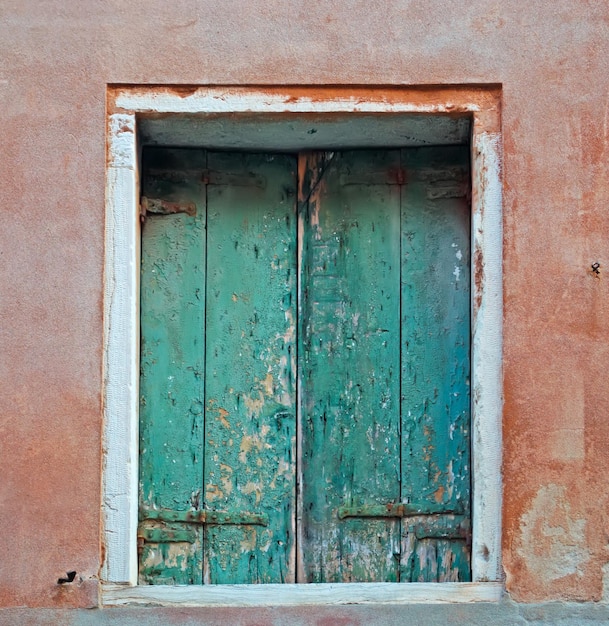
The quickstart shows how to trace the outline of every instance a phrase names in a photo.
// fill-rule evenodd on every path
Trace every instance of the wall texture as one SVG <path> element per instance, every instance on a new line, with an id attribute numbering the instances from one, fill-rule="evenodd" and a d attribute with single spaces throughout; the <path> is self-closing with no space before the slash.
<path id="1" fill-rule="evenodd" d="M 517 2 L 422 0 L 261 1 L 149 0 L 118 1 L 4 0 L 0 8 L 0 189 L 1 211 L 0 281 L 0 606 L 96 606 L 97 578 L 101 559 L 100 526 L 102 283 L 104 217 L 105 97 L 107 83 L 147 84 L 501 84 L 503 97 L 504 165 L 504 390 L 504 564 L 507 590 L 515 601 L 573 600 L 597 601 L 603 598 L 603 569 L 609 573 L 608 533 L 609 397 L 605 378 L 609 367 L 609 9 L 603 0 Z M 55 583 L 68 570 L 78 571 L 76 584 L 60 586 Z M 590 267 L 600 263 L 599 277 Z"/>

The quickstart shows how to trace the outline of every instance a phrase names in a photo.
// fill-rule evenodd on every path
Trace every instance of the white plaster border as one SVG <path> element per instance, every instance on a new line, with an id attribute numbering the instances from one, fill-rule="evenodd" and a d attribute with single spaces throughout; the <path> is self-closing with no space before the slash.
<path id="1" fill-rule="evenodd" d="M 112 91 L 107 126 L 108 157 L 106 175 L 106 237 L 104 295 L 104 359 L 103 538 L 105 554 L 102 570 L 102 602 L 107 605 L 131 603 L 201 606 L 214 605 L 256 605 L 499 601 L 502 595 L 501 543 L 502 359 L 502 207 L 501 134 L 499 115 L 488 113 L 476 98 L 455 104 L 452 99 L 424 102 L 393 90 L 392 98 L 374 97 L 374 89 L 368 89 L 366 100 L 346 94 L 312 98 L 300 87 L 297 96 L 285 89 L 199 87 L 185 96 L 166 87 L 125 87 Z M 337 585 L 234 585 L 178 587 L 137 586 L 139 310 L 139 184 L 137 122 L 138 115 L 181 114 L 350 113 L 423 113 L 434 115 L 457 112 L 472 115 L 472 434 L 473 492 L 472 583 L 351 584 Z"/>

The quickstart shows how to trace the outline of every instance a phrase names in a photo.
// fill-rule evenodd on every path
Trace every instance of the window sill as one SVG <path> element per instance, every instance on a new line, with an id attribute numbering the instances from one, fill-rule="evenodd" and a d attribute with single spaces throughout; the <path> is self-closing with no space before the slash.
<path id="1" fill-rule="evenodd" d="M 102 601 L 104 606 L 144 605 L 151 606 L 175 606 L 184 607 L 225 606 L 235 607 L 364 604 L 368 605 L 385 604 L 499 602 L 503 595 L 503 584 L 490 582 L 479 583 L 409 583 L 405 584 L 387 583 L 295 584 L 180 586 L 132 586 L 108 584 L 102 586 Z"/>

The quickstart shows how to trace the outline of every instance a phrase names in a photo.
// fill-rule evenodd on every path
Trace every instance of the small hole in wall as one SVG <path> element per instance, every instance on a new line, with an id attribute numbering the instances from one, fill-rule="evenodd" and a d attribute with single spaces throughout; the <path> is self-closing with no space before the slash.
<path id="1" fill-rule="evenodd" d="M 57 580 L 57 584 L 61 584 L 72 583 L 75 579 L 77 571 L 69 571 L 67 572 L 66 573 L 66 578 L 62 577 Z"/>

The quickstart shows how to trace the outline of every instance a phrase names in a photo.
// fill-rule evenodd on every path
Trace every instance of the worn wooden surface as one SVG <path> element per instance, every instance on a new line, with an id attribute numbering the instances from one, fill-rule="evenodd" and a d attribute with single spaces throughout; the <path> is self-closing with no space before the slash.
<path id="1" fill-rule="evenodd" d="M 205 195 L 199 174 L 205 165 L 206 155 L 201 151 L 182 151 L 150 150 L 147 154 L 144 166 L 149 175 L 144 178 L 143 195 L 175 202 L 194 202 L 197 208 L 195 217 L 182 213 L 167 215 L 147 215 L 142 230 L 141 297 L 140 458 L 140 506 L 175 510 L 187 510 L 201 505 L 203 462 L 203 430 L 205 317 L 205 236 L 206 216 Z M 193 543 L 179 542 L 145 543 L 141 553 L 140 582 L 159 584 L 200 584 L 202 580 L 202 528 L 192 529 L 197 538 Z M 149 522 L 146 527 L 160 527 L 159 523 Z"/>
<path id="2" fill-rule="evenodd" d="M 208 509 L 263 512 L 269 515 L 269 527 L 206 525 L 205 560 L 205 582 L 216 583 L 255 582 L 294 582 L 296 391 L 295 353 L 296 349 L 296 221 L 296 162 L 294 157 L 209 153 L 207 287 L 206 337 L 205 504 Z"/>
<path id="3" fill-rule="evenodd" d="M 470 342 L 469 157 L 466 147 L 407 149 L 402 152 L 402 164 L 408 181 L 402 188 L 402 278 L 401 349 L 402 393 L 402 499 L 445 509 L 447 513 L 470 514 Z M 403 524 L 402 579 L 416 581 L 470 581 L 469 553 L 464 541 L 417 539 Z"/>
<path id="4" fill-rule="evenodd" d="M 301 287 L 302 292 L 300 370 L 302 430 L 303 520 L 301 552 L 305 582 L 398 581 L 399 523 L 396 519 L 338 519 L 338 508 L 343 504 L 384 503 L 399 500 L 399 258 L 399 186 L 389 180 L 399 166 L 399 151 L 337 153 L 329 160 L 318 183 L 301 195 L 302 242 Z M 311 155 L 305 168 L 316 170 L 318 157 Z"/>
<path id="5" fill-rule="evenodd" d="M 205 525 L 150 519 L 142 522 L 141 580 L 150 583 L 187 583 L 463 581 L 470 580 L 468 533 L 470 528 L 469 391 L 469 214 L 467 149 L 423 149 L 300 154 L 298 161 L 292 156 L 170 151 L 168 167 L 152 169 L 143 191 L 165 201 L 164 210 L 173 211 L 180 202 L 196 201 L 197 214 L 148 215 L 144 228 L 142 260 L 142 505 L 220 514 L 197 516 Z M 195 159 L 180 171 L 166 172 L 186 157 Z M 182 519 L 181 515 L 164 514 L 166 520 Z M 295 216 L 298 177 L 298 224 Z"/>

